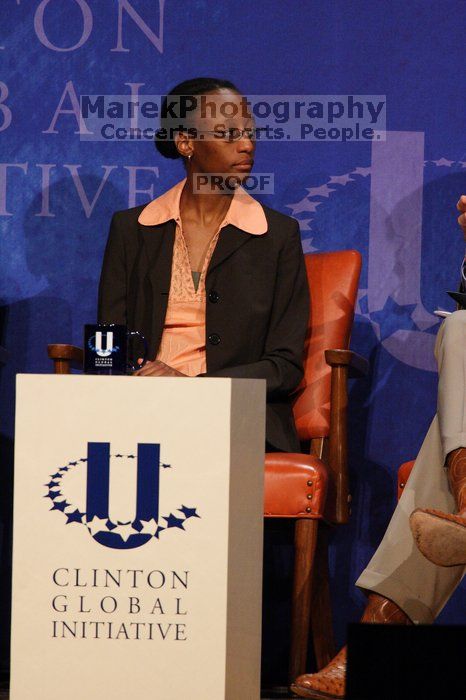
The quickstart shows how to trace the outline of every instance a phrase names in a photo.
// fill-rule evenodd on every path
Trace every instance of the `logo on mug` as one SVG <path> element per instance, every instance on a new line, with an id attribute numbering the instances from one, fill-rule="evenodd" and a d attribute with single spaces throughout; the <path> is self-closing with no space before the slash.
<path id="1" fill-rule="evenodd" d="M 59 511 L 66 517 L 66 525 L 76 523 L 84 525 L 94 540 L 103 546 L 119 549 L 130 549 L 139 547 L 154 539 L 159 540 L 160 534 L 174 528 L 184 531 L 184 524 L 191 518 L 200 518 L 195 507 L 182 505 L 162 517 L 159 512 L 161 490 L 160 485 L 160 475 L 173 467 L 160 461 L 160 444 L 138 443 L 137 454 L 110 453 L 110 442 L 89 442 L 87 456 L 67 463 L 50 476 L 45 497 L 51 500 L 52 510 Z"/>
<path id="2" fill-rule="evenodd" d="M 146 340 L 142 333 L 129 330 L 125 324 L 99 323 L 97 324 L 85 324 L 84 329 L 84 372 L 91 374 L 126 374 L 141 368 L 146 363 L 148 350 Z M 142 357 L 142 363 L 135 360 Z M 137 347 L 133 344 L 137 342 Z"/>
<path id="3" fill-rule="evenodd" d="M 88 343 L 90 349 L 96 352 L 99 357 L 109 357 L 113 353 L 119 350 L 119 347 L 113 345 L 113 333 L 112 331 L 104 333 L 100 331 L 97 331 L 94 337 L 91 338 Z"/>

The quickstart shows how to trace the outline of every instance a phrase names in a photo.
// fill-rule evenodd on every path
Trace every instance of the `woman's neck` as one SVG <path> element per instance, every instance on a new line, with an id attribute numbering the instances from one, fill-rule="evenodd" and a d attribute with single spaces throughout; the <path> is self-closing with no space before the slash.
<path id="1" fill-rule="evenodd" d="M 181 194 L 180 203 L 180 212 L 182 218 L 194 219 L 202 225 L 208 226 L 223 220 L 229 208 L 234 195 L 229 193 L 225 194 L 215 193 L 201 193 L 193 192 L 192 180 L 188 177 Z"/>

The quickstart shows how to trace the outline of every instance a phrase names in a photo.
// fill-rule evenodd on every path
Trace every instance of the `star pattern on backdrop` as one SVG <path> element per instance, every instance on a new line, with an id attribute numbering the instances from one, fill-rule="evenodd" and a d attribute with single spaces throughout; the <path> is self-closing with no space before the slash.
<path id="1" fill-rule="evenodd" d="M 451 167 L 456 161 L 445 159 L 447 158 L 441 158 L 437 160 L 433 160 L 432 163 L 438 167 Z"/>
<path id="2" fill-rule="evenodd" d="M 371 173 L 371 166 L 359 166 L 348 172 L 337 175 L 333 175 L 329 176 L 327 182 L 313 187 L 305 188 L 307 195 L 302 199 L 295 203 L 286 205 L 291 211 L 291 215 L 299 219 L 300 231 L 313 231 L 313 219 L 319 206 L 332 195 L 342 190 L 347 185 L 357 181 L 358 177 L 368 177 Z M 424 166 L 431 164 L 437 167 L 453 167 L 466 168 L 466 161 L 454 161 L 443 157 L 436 160 L 431 159 L 424 161 Z M 306 254 L 320 250 L 314 244 L 314 236 L 307 236 L 302 239 L 303 250 Z M 300 219 L 297 214 L 307 214 L 309 218 Z"/>
<path id="3" fill-rule="evenodd" d="M 366 177 L 370 174 L 371 168 L 370 167 L 356 167 L 352 171 L 338 175 L 333 175 L 329 177 L 327 182 L 314 187 L 306 188 L 307 194 L 304 198 L 294 204 L 286 205 L 291 211 L 292 216 L 297 217 L 298 214 L 309 215 L 309 218 L 298 219 L 301 231 L 312 231 L 312 223 L 318 207 L 333 194 L 339 191 L 351 182 L 356 182 L 358 177 Z M 302 240 L 303 250 L 306 253 L 312 253 L 319 249 L 313 245 L 314 240 L 313 236 L 307 236 Z"/>
<path id="4" fill-rule="evenodd" d="M 417 305 L 413 304 L 400 305 L 390 297 L 386 301 L 383 308 L 369 314 L 371 320 L 379 325 L 380 331 L 380 339 L 383 340 L 389 337 L 398 330 L 419 330 L 412 317 L 412 315 Z"/>

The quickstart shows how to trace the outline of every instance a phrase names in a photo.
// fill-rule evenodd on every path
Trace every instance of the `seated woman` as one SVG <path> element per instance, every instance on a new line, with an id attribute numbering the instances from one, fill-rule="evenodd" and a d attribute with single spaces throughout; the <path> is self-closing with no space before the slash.
<path id="1" fill-rule="evenodd" d="M 446 318 L 438 332 L 435 350 L 439 374 L 437 412 L 422 445 L 413 469 L 380 546 L 355 584 L 368 594 L 368 602 L 360 622 L 395 624 L 432 623 L 453 593 L 465 573 L 466 557 L 466 373 L 466 310 L 458 310 Z M 328 665 L 318 673 L 302 675 L 295 680 L 292 689 L 298 696 L 320 700 L 342 699 L 345 694 L 346 660 L 346 646 Z M 457 206 L 461 213 L 458 220 L 466 235 L 466 196 L 462 196 Z M 450 515 L 454 509 L 459 515 Z"/>
<path id="2" fill-rule="evenodd" d="M 266 449 L 293 452 L 299 451 L 299 442 L 294 425 L 290 396 L 303 377 L 302 358 L 309 311 L 309 294 L 298 221 L 260 204 L 240 186 L 226 191 L 196 191 L 197 174 L 230 174 L 241 184 L 254 166 L 255 132 L 252 116 L 244 110 L 245 99 L 231 82 L 209 78 L 198 78 L 178 84 L 164 100 L 161 123 L 156 139 L 156 148 L 164 157 L 183 160 L 187 176 L 162 195 L 146 204 L 113 214 L 100 280 L 98 312 L 99 322 L 120 323 L 143 333 L 148 341 L 150 361 L 134 374 L 140 377 L 165 376 L 189 376 L 263 378 L 267 383 Z M 182 94 L 198 105 L 188 117 L 176 120 L 173 138 L 169 134 L 174 122 L 167 105 L 177 102 Z M 236 115 L 228 118 L 201 115 L 199 95 L 209 95 L 209 102 L 217 105 L 217 114 L 223 115 L 222 104 L 236 105 Z"/>

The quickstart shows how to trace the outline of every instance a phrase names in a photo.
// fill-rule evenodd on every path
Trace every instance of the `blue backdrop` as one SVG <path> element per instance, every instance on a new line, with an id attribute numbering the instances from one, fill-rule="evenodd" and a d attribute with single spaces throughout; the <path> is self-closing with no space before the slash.
<path id="1" fill-rule="evenodd" d="M 304 251 L 355 247 L 363 253 L 364 264 L 352 347 L 371 359 L 371 376 L 351 389 L 351 462 L 354 502 L 352 523 L 335 534 L 331 546 L 332 588 L 337 638 L 343 642 L 346 622 L 357 618 L 364 602 L 352 584 L 380 540 L 395 503 L 395 476 L 398 465 L 416 454 L 435 409 L 437 380 L 431 352 L 439 320 L 432 312 L 438 308 L 454 309 L 444 290 L 457 287 L 463 244 L 454 206 L 466 187 L 466 148 L 464 138 L 464 89 L 461 79 L 465 63 L 464 2 L 451 0 L 378 3 L 362 0 L 223 2 L 150 0 L 3 0 L 0 11 L 0 255 L 1 343 L 10 351 L 10 363 L 1 373 L 3 560 L 2 582 L 6 580 L 10 531 L 11 466 L 15 372 L 50 372 L 45 346 L 49 342 L 81 342 L 83 323 L 94 320 L 98 277 L 111 214 L 159 195 L 183 176 L 182 164 L 161 159 L 149 142 L 82 142 L 79 138 L 76 110 L 80 94 L 163 94 L 179 81 L 199 75 L 213 75 L 234 81 L 245 94 L 348 94 L 387 95 L 387 143 L 260 143 L 256 155 L 257 172 L 275 172 L 275 194 L 262 197 L 264 203 L 300 219 Z M 440 618 L 444 622 L 464 621 L 464 588 L 452 599 Z M 269 658 L 285 654 L 278 643 Z"/>

